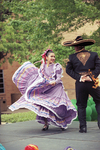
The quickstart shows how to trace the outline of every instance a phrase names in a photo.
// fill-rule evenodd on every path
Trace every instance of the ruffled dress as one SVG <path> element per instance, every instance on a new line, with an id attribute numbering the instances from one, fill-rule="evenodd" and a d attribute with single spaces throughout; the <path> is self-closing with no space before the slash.
<path id="1" fill-rule="evenodd" d="M 12 104 L 9 108 L 9 109 L 13 111 L 18 109 L 21 108 L 26 108 L 30 110 L 35 112 L 37 114 L 36 119 L 38 122 L 44 124 L 44 117 L 47 118 L 48 123 L 49 125 L 51 124 L 66 129 L 71 122 L 77 117 L 77 112 L 75 108 L 68 97 L 64 90 L 63 85 L 61 80 L 62 74 L 62 68 L 60 64 L 58 63 L 54 64 L 50 64 L 48 68 L 44 62 L 39 69 L 32 64 L 30 61 L 26 62 L 21 66 L 18 69 L 14 74 L 12 78 L 13 81 L 20 91 L 22 95 L 19 100 Z M 55 86 L 48 84 L 53 81 L 57 82 L 56 83 Z"/>

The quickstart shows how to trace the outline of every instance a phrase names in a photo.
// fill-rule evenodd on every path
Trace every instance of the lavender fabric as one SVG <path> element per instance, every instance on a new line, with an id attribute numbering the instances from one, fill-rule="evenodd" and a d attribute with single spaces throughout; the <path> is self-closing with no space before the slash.
<path id="1" fill-rule="evenodd" d="M 49 124 L 52 124 L 59 127 L 63 128 L 67 128 L 70 123 L 77 117 L 77 112 L 75 108 L 68 97 L 64 90 L 63 85 L 61 80 L 62 74 L 62 68 L 60 64 L 58 63 L 49 65 L 49 68 L 44 62 L 39 69 L 32 64 L 30 61 L 26 62 L 20 67 L 18 69 L 14 74 L 12 78 L 13 81 L 20 91 L 22 95 L 19 100 L 12 104 L 9 108 L 9 109 L 13 111 L 18 109 L 21 108 L 26 108 L 30 110 L 35 112 L 37 115 L 36 119 L 39 123 L 43 123 L 44 125 L 44 117 L 47 118 Z M 51 82 L 54 81 L 56 82 L 55 86 L 50 85 L 50 81 Z"/>

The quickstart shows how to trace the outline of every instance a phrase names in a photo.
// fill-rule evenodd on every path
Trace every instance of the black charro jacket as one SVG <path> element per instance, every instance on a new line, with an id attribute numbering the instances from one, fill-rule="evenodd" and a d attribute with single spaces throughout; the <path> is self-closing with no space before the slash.
<path id="1" fill-rule="evenodd" d="M 97 77 L 100 73 L 100 60 L 97 53 L 95 52 L 91 52 L 84 49 L 83 51 L 79 52 L 76 53 L 69 56 L 69 60 L 66 66 L 66 73 L 70 76 L 76 80 L 80 80 L 81 74 L 82 73 L 88 72 L 89 68 L 90 70 L 96 79 Z"/>

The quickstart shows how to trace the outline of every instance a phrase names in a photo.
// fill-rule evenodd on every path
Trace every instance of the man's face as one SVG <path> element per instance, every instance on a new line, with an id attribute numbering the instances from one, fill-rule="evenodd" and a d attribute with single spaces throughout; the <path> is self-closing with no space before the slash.
<path id="1" fill-rule="evenodd" d="M 79 51 L 79 46 L 74 46 L 75 50 L 75 51 Z"/>

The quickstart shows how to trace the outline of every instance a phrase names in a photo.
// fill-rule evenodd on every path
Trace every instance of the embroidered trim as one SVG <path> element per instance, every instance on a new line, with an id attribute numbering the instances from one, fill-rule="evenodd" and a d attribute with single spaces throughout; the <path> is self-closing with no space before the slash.
<path id="1" fill-rule="evenodd" d="M 77 54 L 77 58 L 81 61 L 84 66 L 85 66 L 85 65 L 88 60 L 90 56 L 90 53 L 88 52 L 82 52 Z"/>

